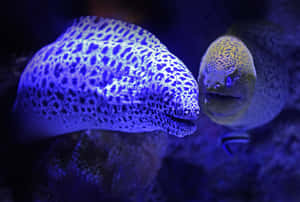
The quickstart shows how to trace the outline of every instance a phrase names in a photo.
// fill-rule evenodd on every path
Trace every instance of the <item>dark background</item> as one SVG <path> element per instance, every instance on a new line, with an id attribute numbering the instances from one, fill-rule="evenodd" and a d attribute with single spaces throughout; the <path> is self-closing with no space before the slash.
<path id="1" fill-rule="evenodd" d="M 71 23 L 74 18 L 87 15 L 97 15 L 122 19 L 127 20 L 129 15 L 136 17 L 132 22 L 136 23 L 147 29 L 158 37 L 176 55 L 183 60 L 195 75 L 202 55 L 208 44 L 218 36 L 225 33 L 227 28 L 235 21 L 239 20 L 254 19 L 262 19 L 267 12 L 268 7 L 266 0 L 249 0 L 245 1 L 233 0 L 226 1 L 222 0 L 201 1 L 191 0 L 186 1 L 178 0 L 154 0 L 150 1 L 128 0 L 115 0 L 111 1 L 99 0 L 62 0 L 47 0 L 43 1 L 35 0 L 12 0 L 1 4 L 1 29 L 3 42 L 1 46 L 1 61 L 5 61 L 13 54 L 20 54 L 30 51 L 34 52 L 45 45 L 55 40 Z M 116 14 L 119 10 L 126 13 L 120 16 Z"/>

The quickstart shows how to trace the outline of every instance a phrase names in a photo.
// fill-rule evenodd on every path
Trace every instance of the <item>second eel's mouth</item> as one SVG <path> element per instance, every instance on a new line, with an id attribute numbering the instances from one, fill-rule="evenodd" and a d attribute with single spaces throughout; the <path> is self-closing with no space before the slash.
<path id="1" fill-rule="evenodd" d="M 205 94 L 204 92 L 204 96 L 208 99 L 211 99 L 223 101 L 231 101 L 243 99 L 242 98 L 241 96 L 228 94 L 216 92 L 206 92 Z"/>
<path id="2" fill-rule="evenodd" d="M 229 120 L 229 117 L 233 118 L 239 115 L 242 110 L 245 104 L 245 100 L 244 96 L 242 96 L 240 92 L 226 91 L 219 92 L 217 91 L 206 91 L 201 94 L 200 95 L 200 105 L 201 105 L 204 112 L 206 114 L 211 118 L 219 123 Z"/>
<path id="3" fill-rule="evenodd" d="M 217 113 L 218 112 L 225 112 L 225 111 L 229 112 L 229 111 L 233 112 L 236 107 L 240 106 L 244 99 L 243 98 L 241 95 L 231 93 L 227 92 L 217 92 L 207 91 L 201 95 L 202 99 L 201 101 L 203 105 L 209 109 Z"/>

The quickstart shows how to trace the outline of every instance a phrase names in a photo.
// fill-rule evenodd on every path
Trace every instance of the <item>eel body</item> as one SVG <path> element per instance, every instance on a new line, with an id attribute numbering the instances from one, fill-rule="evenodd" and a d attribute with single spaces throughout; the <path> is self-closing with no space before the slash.
<path id="1" fill-rule="evenodd" d="M 126 132 L 130 133 L 160 130 L 179 137 L 191 134 L 195 131 L 196 127 L 192 120 L 198 119 L 200 108 L 198 102 L 198 87 L 197 82 L 187 67 L 160 42 L 153 34 L 138 26 L 117 20 L 94 17 L 81 17 L 60 36 L 57 40 L 38 51 L 27 65 L 20 79 L 14 111 L 21 129 L 32 135 L 47 137 L 88 129 L 107 130 Z"/>

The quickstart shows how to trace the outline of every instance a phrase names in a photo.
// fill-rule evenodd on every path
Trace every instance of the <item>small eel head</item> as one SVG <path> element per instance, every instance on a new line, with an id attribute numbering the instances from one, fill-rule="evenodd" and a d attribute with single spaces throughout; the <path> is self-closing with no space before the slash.
<path id="1" fill-rule="evenodd" d="M 203 112 L 211 119 L 217 123 L 224 125 L 228 125 L 238 119 L 247 111 L 254 93 L 256 80 L 256 71 L 251 53 L 243 42 L 237 38 L 232 36 L 222 36 L 211 43 L 204 55 L 201 62 L 198 78 L 200 95 L 199 93 L 199 101 Z"/>

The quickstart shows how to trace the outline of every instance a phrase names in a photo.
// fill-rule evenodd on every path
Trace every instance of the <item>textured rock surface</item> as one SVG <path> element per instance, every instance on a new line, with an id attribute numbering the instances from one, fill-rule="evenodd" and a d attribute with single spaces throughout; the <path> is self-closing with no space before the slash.
<path id="1" fill-rule="evenodd" d="M 164 162 L 163 166 L 158 175 L 158 179 L 163 185 L 167 181 L 169 182 L 168 186 L 164 186 L 164 192 L 169 197 L 167 201 L 220 201 L 220 200 L 229 202 L 236 201 L 298 201 L 300 194 L 298 191 L 300 184 L 299 150 L 300 142 L 300 135 L 298 131 L 300 130 L 300 112 L 295 110 L 285 110 L 271 123 L 263 128 L 251 131 L 251 143 L 248 145 L 239 145 L 234 148 L 235 152 L 233 157 L 228 156 L 221 148 L 215 145 L 215 141 L 211 141 L 213 137 L 210 135 L 216 135 L 225 130 L 217 127 L 213 124 L 206 123 L 206 129 L 215 128 L 215 134 L 211 130 L 209 135 L 204 133 L 197 136 L 191 136 L 186 138 L 182 142 L 174 139 L 170 144 L 168 155 Z"/>
<path id="2" fill-rule="evenodd" d="M 34 183 L 36 183 L 34 187 L 35 192 L 33 198 L 36 200 L 49 201 L 83 201 L 129 199 L 133 201 L 139 201 L 145 191 L 151 184 L 161 166 L 161 162 L 167 145 L 167 141 L 166 136 L 159 133 L 147 134 L 122 134 L 107 132 L 99 132 L 93 131 L 88 133 L 72 134 L 56 138 L 50 145 L 34 170 L 40 175 Z M 69 189 L 75 191 L 70 193 Z"/>

